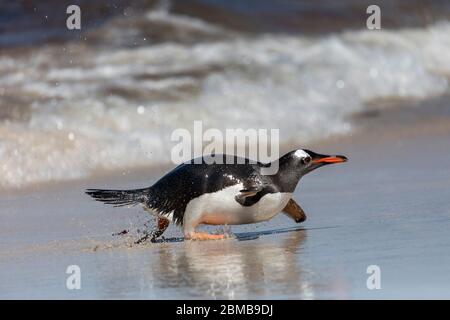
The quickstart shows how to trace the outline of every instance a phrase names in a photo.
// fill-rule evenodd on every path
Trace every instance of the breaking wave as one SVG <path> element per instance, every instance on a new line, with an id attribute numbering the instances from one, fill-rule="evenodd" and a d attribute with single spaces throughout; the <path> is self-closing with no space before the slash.
<path id="1" fill-rule="evenodd" d="M 173 144 L 170 140 L 171 132 L 178 127 L 192 130 L 194 120 L 202 120 L 204 128 L 279 128 L 282 142 L 299 145 L 351 131 L 350 115 L 365 109 L 369 101 L 387 98 L 425 98 L 441 94 L 448 90 L 448 76 L 450 72 L 450 23 L 442 22 L 426 28 L 374 31 L 352 31 L 313 37 L 273 34 L 252 35 L 236 33 L 195 18 L 172 14 L 164 10 L 144 12 L 138 19 L 125 25 L 126 17 L 116 18 L 89 34 L 91 40 L 67 42 L 61 45 L 48 44 L 21 51 L 9 50 L 0 55 L 0 187 L 20 187 L 39 182 L 87 177 L 97 170 L 167 164 Z M 123 40 L 147 26 L 157 26 L 162 34 L 169 33 L 168 40 L 141 39 L 139 46 L 124 45 Z M 116 39 L 113 44 L 101 45 L 104 39 Z"/>

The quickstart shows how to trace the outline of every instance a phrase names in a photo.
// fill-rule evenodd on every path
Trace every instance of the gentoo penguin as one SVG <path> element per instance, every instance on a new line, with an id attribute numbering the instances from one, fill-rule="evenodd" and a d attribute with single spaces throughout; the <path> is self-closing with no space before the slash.
<path id="1" fill-rule="evenodd" d="M 221 239 L 228 237 L 224 234 L 211 234 L 195 231 L 196 227 L 201 224 L 216 225 L 233 225 L 254 223 L 268 220 L 283 211 L 297 222 L 303 222 L 307 217 L 301 208 L 291 197 L 301 177 L 310 172 L 327 164 L 347 162 L 346 156 L 333 156 L 317 154 L 309 150 L 298 149 L 290 152 L 278 159 L 278 171 L 272 175 L 266 175 L 262 173 L 262 168 L 272 165 L 227 155 L 215 155 L 212 162 L 210 156 L 191 160 L 178 166 L 160 179 L 155 184 L 148 188 L 129 190 L 111 190 L 89 189 L 85 192 L 98 201 L 117 206 L 142 205 L 144 209 L 155 215 L 158 221 L 156 231 L 151 235 L 153 241 L 163 234 L 171 221 L 182 227 L 186 239 L 198 240 Z"/>

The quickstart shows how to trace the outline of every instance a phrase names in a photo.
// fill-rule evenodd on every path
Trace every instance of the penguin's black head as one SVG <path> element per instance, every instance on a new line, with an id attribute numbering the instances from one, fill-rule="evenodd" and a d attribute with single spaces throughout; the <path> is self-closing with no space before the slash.
<path id="1" fill-rule="evenodd" d="M 290 152 L 283 156 L 280 160 L 280 165 L 296 171 L 302 176 L 320 167 L 331 164 L 347 162 L 347 157 L 340 155 L 327 155 L 319 154 L 309 150 L 303 149 L 299 149 Z"/>

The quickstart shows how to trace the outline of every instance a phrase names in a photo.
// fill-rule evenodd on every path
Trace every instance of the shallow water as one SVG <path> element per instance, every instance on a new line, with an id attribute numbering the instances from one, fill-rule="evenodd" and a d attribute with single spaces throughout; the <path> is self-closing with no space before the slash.
<path id="1" fill-rule="evenodd" d="M 92 201 L 82 194 L 84 184 L 38 191 L 24 195 L 1 196 L 0 209 L 2 213 L 0 257 L 0 298 L 129 298 L 178 299 L 301 298 L 450 298 L 448 267 L 450 263 L 448 231 L 450 227 L 449 154 L 440 152 L 450 148 L 448 136 L 392 140 L 390 144 L 379 143 L 365 149 L 363 143 L 340 144 L 341 151 L 351 159 L 347 164 L 318 170 L 303 179 L 294 196 L 302 205 L 309 217 L 305 223 L 298 225 L 281 215 L 266 223 L 231 228 L 242 240 L 199 242 L 184 242 L 178 229 L 171 227 L 166 235 L 170 240 L 164 243 L 133 245 L 138 236 L 136 232 L 148 218 L 140 209 L 111 208 Z M 80 265 L 82 289 L 70 291 L 65 288 L 67 265 Z M 368 265 L 378 265 L 381 270 L 381 290 L 367 290 Z M 141 185 L 146 180 L 142 177 L 127 182 L 125 178 L 108 186 Z M 417 154 L 441 154 L 431 159 L 433 170 L 424 167 L 424 157 Z M 123 237 L 112 237 L 112 233 L 126 229 L 131 232 Z"/>

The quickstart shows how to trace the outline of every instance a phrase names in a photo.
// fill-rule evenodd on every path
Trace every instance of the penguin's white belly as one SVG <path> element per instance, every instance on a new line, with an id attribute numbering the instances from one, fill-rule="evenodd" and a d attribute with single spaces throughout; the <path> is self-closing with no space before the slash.
<path id="1" fill-rule="evenodd" d="M 257 202 L 251 206 L 243 206 L 237 202 L 235 198 L 243 188 L 243 184 L 238 184 L 224 189 L 217 192 L 204 194 L 190 201 L 186 208 L 185 215 L 190 215 L 189 220 L 196 220 L 201 223 L 214 225 L 233 224 L 244 224 L 265 221 L 270 219 L 282 211 L 292 196 L 292 193 L 270 193 L 265 195 Z"/>

